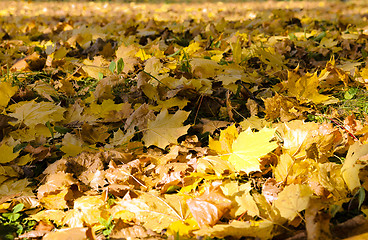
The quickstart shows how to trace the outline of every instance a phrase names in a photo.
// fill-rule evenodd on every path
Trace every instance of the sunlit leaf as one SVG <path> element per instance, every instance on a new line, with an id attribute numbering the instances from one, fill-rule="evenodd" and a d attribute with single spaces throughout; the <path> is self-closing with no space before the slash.
<path id="1" fill-rule="evenodd" d="M 298 215 L 298 213 L 306 209 L 308 205 L 310 199 L 313 193 L 308 185 L 292 184 L 286 187 L 285 187 L 283 191 L 278 194 L 278 198 L 275 200 L 274 205 L 280 212 L 281 216 L 291 221 Z"/>
<path id="2" fill-rule="evenodd" d="M 17 92 L 18 88 L 17 86 L 12 86 L 10 83 L 6 82 L 0 82 L 0 107 L 6 107 L 11 97 Z"/>
<path id="3" fill-rule="evenodd" d="M 188 128 L 189 129 L 190 125 L 183 126 L 183 122 L 186 120 L 190 113 L 191 112 L 187 112 L 179 110 L 174 114 L 169 114 L 167 110 L 163 109 L 156 117 L 155 121 L 149 121 L 147 125 L 148 129 L 145 133 L 142 140 L 144 141 L 146 146 L 155 145 L 161 148 L 165 148 L 168 144 L 172 143 L 176 143 L 178 138 L 179 137 L 187 133 Z"/>
<path id="4" fill-rule="evenodd" d="M 242 171 L 248 174 L 253 171 L 260 171 L 260 158 L 273 150 L 278 146 L 276 142 L 270 142 L 272 138 L 274 138 L 275 129 L 264 128 L 258 132 L 254 132 L 250 129 L 240 133 L 237 139 L 233 142 L 232 147 L 232 151 L 228 160 L 232 163 L 237 171 Z"/>

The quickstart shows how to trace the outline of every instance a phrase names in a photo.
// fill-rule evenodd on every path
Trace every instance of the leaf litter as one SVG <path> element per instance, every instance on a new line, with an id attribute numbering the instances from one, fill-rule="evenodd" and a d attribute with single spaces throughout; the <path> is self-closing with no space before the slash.
<path id="1" fill-rule="evenodd" d="M 364 236 L 367 231 L 367 203 L 365 197 L 367 186 L 368 135 L 367 118 L 367 52 L 368 30 L 365 12 L 368 6 L 363 1 L 337 2 L 270 2 L 177 4 L 21 2 L 1 1 L 0 86 L 0 197 L 1 225 L 14 226 L 5 220 L 21 212 L 24 229 L 10 234 L 11 238 L 48 239 L 62 238 L 75 239 L 190 239 L 203 237 L 233 239 L 334 239 Z"/>

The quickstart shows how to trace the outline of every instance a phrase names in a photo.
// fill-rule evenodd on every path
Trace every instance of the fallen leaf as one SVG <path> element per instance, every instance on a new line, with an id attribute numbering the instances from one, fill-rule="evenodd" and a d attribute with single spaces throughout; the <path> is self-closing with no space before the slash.
<path id="1" fill-rule="evenodd" d="M 298 215 L 298 213 L 304 210 L 308 207 L 309 201 L 313 193 L 308 185 L 292 184 L 287 186 L 279 193 L 277 198 L 274 202 L 274 206 L 279 210 L 281 216 L 291 221 Z"/>
<path id="2" fill-rule="evenodd" d="M 14 113 L 11 113 L 8 115 L 18 119 L 17 120 L 16 124 L 24 124 L 29 127 L 32 127 L 38 124 L 44 124 L 47 122 L 55 122 L 60 121 L 64 119 L 63 114 L 65 111 L 65 109 L 50 102 L 42 102 L 38 103 L 33 100 L 24 102 L 15 108 Z"/>
<path id="3" fill-rule="evenodd" d="M 231 205 L 231 201 L 224 196 L 220 188 L 214 184 L 206 189 L 204 193 L 197 197 L 188 199 L 187 202 L 189 208 L 194 218 L 198 222 L 199 227 L 212 226 L 217 223 L 220 218 L 230 209 Z"/>
<path id="4" fill-rule="evenodd" d="M 17 86 L 11 86 L 13 85 L 7 82 L 0 82 L 0 107 L 5 107 L 7 106 L 9 102 L 11 97 L 17 92 L 18 88 Z"/>
<path id="5" fill-rule="evenodd" d="M 239 239 L 243 237 L 249 237 L 258 238 L 263 240 L 272 239 L 272 231 L 274 227 L 273 223 L 269 221 L 265 220 L 257 221 L 248 221 L 244 222 L 235 220 L 228 224 L 219 224 L 215 225 L 211 228 L 207 227 L 204 227 L 194 233 L 201 236 L 206 236 L 219 238 L 232 237 L 236 239 Z"/>
<path id="6" fill-rule="evenodd" d="M 148 121 L 147 127 L 148 129 L 144 134 L 142 139 L 146 146 L 155 145 L 161 148 L 164 148 L 171 143 L 177 143 L 177 139 L 181 136 L 187 133 L 188 129 L 189 129 L 190 125 L 183 126 L 183 122 L 186 120 L 190 113 L 191 112 L 187 112 L 179 110 L 174 114 L 169 114 L 167 110 L 163 108 L 154 121 Z"/>
<path id="7" fill-rule="evenodd" d="M 273 150 L 278 146 L 276 142 L 270 142 L 272 138 L 274 138 L 275 129 L 264 128 L 258 132 L 252 132 L 251 128 L 240 133 L 237 139 L 233 142 L 232 146 L 232 150 L 229 158 L 229 162 L 232 163 L 237 171 L 242 171 L 248 174 L 254 171 L 260 171 L 260 158 Z"/>
<path id="8" fill-rule="evenodd" d="M 362 158 L 367 155 L 368 155 L 368 144 L 363 144 L 363 145 L 358 142 L 355 142 L 354 144 L 350 146 L 346 157 L 342 167 L 341 170 L 342 176 L 350 191 L 352 191 L 357 188 L 361 186 L 361 185 L 359 177 L 359 173 L 360 169 L 364 167 L 367 163 L 368 159 L 366 158 L 362 161 L 358 161 Z"/>

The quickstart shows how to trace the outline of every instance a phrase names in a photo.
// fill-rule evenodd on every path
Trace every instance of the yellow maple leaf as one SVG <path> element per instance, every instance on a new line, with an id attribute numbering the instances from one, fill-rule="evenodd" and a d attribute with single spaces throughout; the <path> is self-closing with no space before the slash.
<path id="1" fill-rule="evenodd" d="M 183 109 L 187 104 L 189 101 L 190 100 L 182 99 L 181 99 L 177 97 L 173 97 L 167 100 L 163 101 L 158 100 L 157 102 L 158 106 L 151 108 L 154 110 L 158 110 L 164 108 L 168 109 L 172 107 L 177 106 L 180 108 L 178 109 Z"/>
<path id="2" fill-rule="evenodd" d="M 62 141 L 62 145 L 61 150 L 62 151 L 68 155 L 66 156 L 75 156 L 82 152 L 83 150 L 83 145 L 82 147 L 83 142 L 82 140 L 78 138 L 74 135 L 69 133 L 67 133 L 64 137 Z"/>
<path id="3" fill-rule="evenodd" d="M 70 190 L 66 188 L 61 188 L 63 189 L 58 189 L 60 190 L 54 193 L 50 194 L 49 194 L 39 199 L 43 207 L 47 209 L 63 209 L 68 208 L 67 202 L 66 200 L 67 196 L 65 196 L 69 193 L 70 195 Z"/>
<path id="4" fill-rule="evenodd" d="M 360 169 L 367 165 L 368 159 L 368 144 L 361 145 L 359 142 L 355 142 L 354 144 L 350 146 L 348 152 L 341 170 L 343 178 L 348 187 L 351 191 L 361 186 L 359 177 L 359 173 Z"/>
<path id="5" fill-rule="evenodd" d="M 42 211 L 35 213 L 37 214 L 32 214 L 29 219 L 36 220 L 37 222 L 41 221 L 45 221 L 46 222 L 51 220 L 57 224 L 58 225 L 62 225 L 63 223 L 63 219 L 65 215 L 65 212 L 62 210 L 42 210 Z"/>
<path id="6" fill-rule="evenodd" d="M 297 72 L 298 68 L 293 71 L 288 71 L 288 81 L 284 85 L 288 92 L 288 96 L 295 97 L 302 102 L 300 103 L 312 102 L 316 104 L 324 103 L 331 99 L 331 97 L 326 95 L 321 94 L 318 92 L 319 80 L 317 73 L 312 74 L 308 73 L 306 75 L 300 76 Z"/>
<path id="7" fill-rule="evenodd" d="M 168 228 L 171 224 L 179 220 L 184 222 L 184 218 L 189 216 L 189 212 L 186 208 L 184 204 L 184 200 L 182 196 L 176 195 L 163 195 L 159 196 L 152 192 L 142 193 L 138 198 L 130 199 L 124 199 L 117 201 L 115 205 L 110 209 L 114 219 L 121 219 L 125 221 L 130 221 L 134 220 L 143 224 L 143 226 L 154 231 L 159 232 L 163 230 Z M 184 215 L 180 215 L 179 212 L 182 214 Z"/>
<path id="8" fill-rule="evenodd" d="M 18 87 L 16 86 L 13 87 L 10 83 L 6 82 L 0 82 L 0 107 L 5 107 L 7 106 L 10 99 L 17 91 L 18 89 Z"/>
<path id="9" fill-rule="evenodd" d="M 278 194 L 278 198 L 274 201 L 274 205 L 279 211 L 281 216 L 291 221 L 296 217 L 298 213 L 306 209 L 309 203 L 310 198 L 313 194 L 313 192 L 308 185 L 294 184 L 285 187 L 283 191 Z"/>
<path id="10" fill-rule="evenodd" d="M 124 65 L 123 72 L 127 73 L 134 70 L 134 65 L 138 63 L 138 57 L 135 56 L 135 55 L 139 50 L 139 49 L 136 45 L 132 44 L 125 46 L 125 44 L 122 44 L 116 51 L 116 55 L 117 59 L 118 59 L 122 58 L 124 61 Z"/>
<path id="11" fill-rule="evenodd" d="M 250 128 L 259 130 L 265 127 L 268 123 L 264 118 L 260 118 L 256 116 L 252 116 L 246 119 L 245 119 L 241 122 L 238 124 L 243 128 L 241 129 L 246 129 Z"/>
<path id="12" fill-rule="evenodd" d="M 132 129 L 128 129 L 126 133 L 125 133 L 120 129 L 116 132 L 114 132 L 113 137 L 114 138 L 110 139 L 110 144 L 105 146 L 107 148 L 116 146 L 120 146 L 128 143 L 133 137 L 135 132 Z"/>
<path id="13" fill-rule="evenodd" d="M 91 103 L 91 104 L 89 108 L 85 110 L 85 114 L 98 116 L 100 118 L 104 118 L 108 116 L 111 111 L 119 111 L 122 109 L 125 104 L 123 103 L 119 104 L 115 104 L 113 100 L 111 99 L 106 99 L 108 100 L 103 100 L 101 104 L 97 104 L 96 102 Z"/>
<path id="14" fill-rule="evenodd" d="M 197 172 L 202 173 L 213 173 L 213 172 L 218 176 L 220 176 L 226 172 L 230 172 L 228 173 L 234 172 L 234 168 L 228 161 L 223 159 L 223 158 L 216 156 L 208 156 L 198 159 L 197 164 Z"/>
<path id="15" fill-rule="evenodd" d="M 190 63 L 192 68 L 193 74 L 195 76 L 199 78 L 203 78 L 206 79 L 211 77 L 215 77 L 219 71 L 223 69 L 224 68 L 215 61 L 207 59 L 197 58 L 193 58 Z"/>
<path id="16" fill-rule="evenodd" d="M 232 202 L 232 206 L 229 213 L 232 218 L 234 218 L 243 214 L 246 213 L 251 216 L 259 216 L 259 210 L 255 201 L 250 193 L 251 189 L 252 189 L 251 182 L 249 182 L 239 185 L 237 181 L 233 181 L 224 184 L 220 187 L 225 196 L 229 198 Z"/>
<path id="17" fill-rule="evenodd" d="M 7 163 L 15 159 L 19 154 L 19 152 L 14 153 L 13 150 L 13 146 L 10 146 L 4 142 L 1 144 L 0 145 L 0 163 Z"/>
<path id="18" fill-rule="evenodd" d="M 105 76 L 111 75 L 112 74 L 110 70 L 109 70 L 107 66 L 108 66 L 109 62 L 101 56 L 95 56 L 93 60 L 85 59 L 83 62 L 84 66 L 83 64 L 82 68 L 87 74 L 89 76 L 93 78 L 98 79 L 99 78 L 99 74 L 101 73 Z"/>
<path id="19" fill-rule="evenodd" d="M 237 139 L 233 142 L 232 147 L 232 152 L 229 157 L 229 162 L 232 163 L 237 171 L 242 171 L 248 174 L 253 171 L 260 171 L 260 164 L 259 159 L 263 156 L 275 149 L 278 146 L 276 142 L 269 142 L 274 137 L 275 129 L 264 128 L 258 132 L 252 132 L 250 128 L 245 131 L 240 133 Z"/>
<path id="20" fill-rule="evenodd" d="M 219 154 L 223 154 L 222 158 L 226 160 L 228 156 L 229 155 L 224 155 L 230 153 L 232 150 L 232 145 L 234 141 L 234 140 L 238 138 L 238 131 L 235 126 L 234 124 L 225 129 L 220 131 L 220 135 L 219 140 L 214 140 L 214 139 L 210 137 L 209 140 L 209 148 L 216 151 Z"/>
<path id="21" fill-rule="evenodd" d="M 61 107 L 50 102 L 42 102 L 38 103 L 33 100 L 32 101 L 24 102 L 14 107 L 15 109 L 14 113 L 10 113 L 9 115 L 18 119 L 17 123 L 22 123 L 29 127 L 34 126 L 38 124 L 44 124 L 47 122 L 53 122 L 60 121 L 64 119 L 63 114 L 65 111 L 65 109 Z"/>
<path id="22" fill-rule="evenodd" d="M 273 47 L 265 48 L 261 47 L 257 47 L 255 50 L 261 61 L 276 70 L 281 70 L 284 66 L 284 61 L 283 63 L 284 57 L 284 56 L 276 52 L 274 48 Z"/>
<path id="23" fill-rule="evenodd" d="M 82 213 L 81 215 L 81 219 L 79 219 L 85 223 L 85 224 L 90 226 L 99 223 L 99 219 L 102 217 L 102 213 L 103 213 L 105 209 L 104 204 L 105 206 L 105 201 L 104 201 L 102 196 L 100 195 L 96 195 L 98 196 L 83 196 L 79 198 L 74 201 L 74 210 L 76 210 Z M 78 217 L 80 216 L 76 216 L 74 217 Z"/>
<path id="24" fill-rule="evenodd" d="M 190 113 L 185 111 L 178 110 L 175 114 L 169 114 L 167 109 L 163 109 L 157 116 L 154 121 L 148 121 L 148 130 L 144 134 L 142 139 L 146 146 L 155 145 L 161 148 L 164 148 L 171 143 L 177 143 L 177 138 L 187 133 L 188 128 L 189 129 L 190 125 L 183 126 L 183 122 L 186 120 Z"/>
<path id="25" fill-rule="evenodd" d="M 134 55 L 139 58 L 143 61 L 144 61 L 151 58 L 152 57 L 149 53 L 148 55 L 145 50 L 141 48 L 140 48 L 136 54 Z"/>
<path id="26" fill-rule="evenodd" d="M 34 196 L 33 191 L 32 193 L 32 188 L 28 187 L 27 186 L 31 183 L 26 179 L 16 180 L 12 179 L 14 180 L 8 180 L 4 182 L 1 183 L 0 188 L 0 197 L 15 195 L 21 193 L 22 196 Z"/>
<path id="27" fill-rule="evenodd" d="M 155 57 L 151 57 L 145 62 L 145 66 L 144 70 L 148 73 L 157 78 L 160 72 L 163 68 L 163 64 L 159 61 L 161 60 Z"/>
<path id="28" fill-rule="evenodd" d="M 175 222 L 171 223 L 167 230 L 170 235 L 175 235 L 179 234 L 179 236 L 189 236 L 192 231 L 199 229 L 199 227 L 197 223 L 194 218 L 189 218 L 184 221 L 179 220 Z"/>
<path id="29" fill-rule="evenodd" d="M 292 167 L 294 163 L 295 159 L 292 158 L 292 156 L 286 153 L 280 156 L 279 159 L 277 166 L 274 169 L 275 178 L 277 182 L 282 182 L 291 183 L 292 178 L 293 176 L 292 171 Z"/>

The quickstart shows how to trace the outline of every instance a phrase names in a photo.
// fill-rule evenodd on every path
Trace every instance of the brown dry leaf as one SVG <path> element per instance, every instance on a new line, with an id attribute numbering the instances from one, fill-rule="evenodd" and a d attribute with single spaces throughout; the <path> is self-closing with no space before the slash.
<path id="1" fill-rule="evenodd" d="M 323 240 L 327 240 L 332 239 L 332 235 L 330 231 L 330 220 L 331 216 L 327 213 L 325 212 L 323 208 L 324 206 L 322 202 L 318 199 L 312 199 L 309 203 L 309 205 L 306 209 L 305 214 L 306 227 L 307 233 L 307 239 L 310 240 L 316 240 L 318 239 Z"/>
<path id="2" fill-rule="evenodd" d="M 18 61 L 9 69 L 14 72 L 17 71 L 37 71 L 42 70 L 43 66 L 44 67 L 46 60 L 40 56 L 37 52 L 34 52 L 30 55 L 29 55 L 21 60 Z"/>
<path id="3" fill-rule="evenodd" d="M 95 99 L 99 100 L 106 99 L 110 99 L 114 97 L 112 93 L 113 87 L 118 84 L 122 82 L 121 81 L 118 76 L 114 75 L 110 75 L 112 76 L 107 76 L 98 81 L 96 88 L 93 94 L 94 94 Z"/>
<path id="4" fill-rule="evenodd" d="M 345 238 L 350 239 L 365 239 L 366 234 L 368 230 L 368 222 L 367 218 L 362 215 L 359 215 L 352 218 L 333 227 L 331 231 L 334 237 Z M 362 237 L 364 238 L 359 238 Z"/>
<path id="5" fill-rule="evenodd" d="M 203 118 L 201 121 L 203 124 L 203 133 L 208 132 L 212 134 L 216 130 L 227 126 L 231 123 L 230 122 L 222 121 L 216 121 Z"/>
<path id="6" fill-rule="evenodd" d="M 155 119 L 155 116 L 153 111 L 149 109 L 149 105 L 145 103 L 138 107 L 127 119 L 125 123 L 124 128 L 126 130 L 131 128 L 134 129 L 134 127 L 138 127 L 140 129 L 146 129 L 147 127 L 148 120 L 152 120 Z"/>
<path id="7" fill-rule="evenodd" d="M 278 194 L 281 190 L 279 186 L 278 187 L 277 182 L 276 180 L 272 178 L 268 178 L 262 187 L 262 195 L 266 198 L 267 202 L 271 203 L 275 200 L 277 199 Z"/>
<path id="8" fill-rule="evenodd" d="M 158 239 L 164 239 L 161 235 L 151 230 L 148 230 L 142 226 L 136 225 L 130 225 L 122 221 L 118 221 L 118 222 L 113 229 L 110 235 L 110 238 L 117 239 Z"/>
<path id="9" fill-rule="evenodd" d="M 71 186 L 71 185 L 76 183 L 75 179 L 72 176 L 72 174 L 63 172 L 58 172 L 47 176 L 46 182 L 38 188 L 37 195 L 38 199 L 42 199 L 45 196 L 51 193 L 58 191 L 58 190 L 62 190 Z"/>
<path id="10" fill-rule="evenodd" d="M 93 115 L 86 114 L 83 104 L 81 100 L 77 101 L 66 110 L 64 123 L 68 124 L 70 126 L 74 126 L 78 127 L 85 123 L 93 124 L 98 121 L 97 120 L 97 116 Z"/>
<path id="11" fill-rule="evenodd" d="M 208 226 L 212 226 L 217 223 L 222 216 L 230 209 L 231 205 L 231 201 L 225 197 L 220 188 L 218 183 L 213 183 L 211 186 L 207 187 L 204 193 L 197 197 L 193 198 L 187 200 L 188 207 L 200 227 Z"/>
<path id="12" fill-rule="evenodd" d="M 48 147 L 40 146 L 36 148 L 32 147 L 29 143 L 24 150 L 25 152 L 29 152 L 35 160 L 41 161 L 42 160 L 50 156 L 51 156 L 51 147 Z"/>
<path id="13" fill-rule="evenodd" d="M 274 120 L 278 118 L 283 122 L 287 122 L 296 119 L 302 119 L 303 117 L 303 112 L 309 109 L 300 106 L 297 101 L 294 100 L 294 99 L 283 96 L 276 93 L 274 97 L 264 99 L 266 117 L 264 118 L 267 120 Z"/>
<path id="14" fill-rule="evenodd" d="M 79 135 L 81 136 L 83 141 L 91 145 L 98 143 L 105 143 L 105 140 L 111 135 L 106 131 L 108 131 L 108 127 L 104 126 L 103 125 L 98 127 L 87 124 L 89 123 L 84 123 L 82 126 L 82 127 L 81 131 Z"/>

